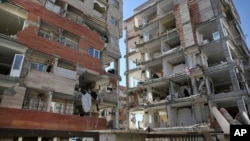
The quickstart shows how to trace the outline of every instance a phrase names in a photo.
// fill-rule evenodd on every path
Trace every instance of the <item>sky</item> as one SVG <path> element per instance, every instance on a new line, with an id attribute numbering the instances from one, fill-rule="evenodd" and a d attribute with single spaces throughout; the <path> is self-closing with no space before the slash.
<path id="1" fill-rule="evenodd" d="M 250 16 L 248 12 L 250 12 L 250 0 L 233 0 L 233 1 L 240 16 L 241 22 L 241 26 L 246 37 L 246 42 L 248 46 L 249 49 L 250 47 Z M 132 16 L 133 14 L 133 10 L 148 0 L 123 0 L 123 20 L 125 20 Z M 121 54 L 122 52 L 122 57 L 120 61 L 120 74 L 122 78 L 122 80 L 119 85 L 126 86 L 126 78 L 124 74 L 124 73 L 126 70 L 126 64 L 124 56 L 126 52 L 126 46 L 124 42 L 125 36 L 125 31 L 123 31 L 123 38 L 121 38 L 119 42 L 120 46 Z"/>

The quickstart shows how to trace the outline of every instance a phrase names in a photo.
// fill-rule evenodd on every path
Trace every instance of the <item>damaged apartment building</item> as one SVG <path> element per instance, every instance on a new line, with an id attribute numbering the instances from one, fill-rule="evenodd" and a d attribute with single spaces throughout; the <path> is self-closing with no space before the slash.
<path id="1" fill-rule="evenodd" d="M 126 31 L 126 69 L 127 101 L 129 113 L 128 125 L 130 129 L 141 129 L 166 130 L 176 129 L 189 131 L 198 126 L 213 129 L 220 129 L 219 122 L 213 117 L 215 116 L 211 110 L 213 106 L 218 109 L 225 108 L 232 117 L 236 116 L 238 112 L 243 111 L 250 114 L 250 92 L 249 90 L 250 78 L 249 74 L 250 56 L 249 50 L 246 44 L 245 37 L 240 25 L 240 18 L 234 5 L 232 0 L 148 0 L 134 10 L 134 15 L 124 21 L 124 27 Z"/>
<path id="2" fill-rule="evenodd" d="M 119 98 L 119 82 L 121 79 L 119 72 L 119 60 L 121 57 L 119 46 L 119 40 L 122 35 L 122 9 L 123 5 L 122 0 L 37 0 L 1 0 L 0 7 L 0 97 L 1 127 L 20 128 L 36 128 L 38 125 L 33 117 L 27 117 L 27 121 L 21 121 L 14 119 L 25 115 L 25 112 L 36 112 L 34 113 L 26 113 L 35 116 L 42 112 L 41 116 L 51 113 L 58 113 L 62 116 L 70 118 L 68 115 L 83 115 L 81 99 L 81 90 L 92 91 L 97 94 L 98 100 L 92 100 L 91 110 L 87 112 L 89 117 L 98 117 L 106 120 L 94 121 L 90 120 L 89 127 L 85 124 L 86 129 L 102 129 L 108 126 L 111 128 L 119 128 L 118 112 L 117 105 Z M 10 116 L 12 110 L 20 110 L 21 115 Z M 48 126 L 43 129 L 57 129 L 61 126 Z M 15 120 L 17 124 L 8 124 L 11 120 Z M 96 127 L 100 123 L 100 128 Z M 91 125 L 95 123 L 95 127 Z"/>

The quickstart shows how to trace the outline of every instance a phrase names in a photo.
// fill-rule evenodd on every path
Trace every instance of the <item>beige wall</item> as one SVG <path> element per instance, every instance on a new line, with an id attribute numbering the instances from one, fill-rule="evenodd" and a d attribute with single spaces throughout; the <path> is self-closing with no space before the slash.
<path id="1" fill-rule="evenodd" d="M 0 107 L 4 107 L 13 108 L 22 109 L 23 101 L 26 89 L 27 88 L 17 86 L 15 87 L 14 88 L 14 89 L 16 93 L 13 95 L 6 95 L 4 91 L 4 93 L 2 97 L 2 101 L 0 105 Z"/>
<path id="2" fill-rule="evenodd" d="M 47 88 L 51 89 L 56 92 L 72 95 L 74 94 L 75 85 L 76 81 L 69 79 L 60 77 L 53 74 L 48 73 L 44 72 L 40 72 L 35 70 L 31 70 L 25 79 L 25 81 L 24 81 L 27 87 L 29 87 L 37 89 Z"/>

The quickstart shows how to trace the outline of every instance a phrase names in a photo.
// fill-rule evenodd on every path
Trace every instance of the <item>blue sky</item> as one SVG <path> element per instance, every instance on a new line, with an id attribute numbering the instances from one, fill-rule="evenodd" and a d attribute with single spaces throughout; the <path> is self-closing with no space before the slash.
<path id="1" fill-rule="evenodd" d="M 250 12 L 249 7 L 250 9 L 250 0 L 233 0 L 236 7 L 236 9 L 237 9 L 241 19 L 241 24 L 243 31 L 246 36 L 246 41 L 248 45 L 249 48 L 250 46 L 250 16 L 248 12 Z M 137 7 L 143 3 L 147 1 L 148 0 L 124 0 L 123 3 L 123 20 L 125 20 L 133 15 L 133 10 Z M 125 50 L 126 46 L 124 42 L 125 32 L 124 30 L 123 33 L 123 38 L 120 39 L 120 48 L 122 55 L 122 57 L 120 61 L 120 75 L 122 76 L 122 80 L 119 85 L 126 86 L 126 79 L 124 75 L 124 73 L 126 69 L 126 64 L 124 56 L 126 51 Z"/>

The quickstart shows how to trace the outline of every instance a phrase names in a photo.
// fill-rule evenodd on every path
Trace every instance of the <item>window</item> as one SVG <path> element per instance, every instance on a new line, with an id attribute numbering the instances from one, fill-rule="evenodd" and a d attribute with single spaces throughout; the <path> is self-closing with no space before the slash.
<path id="1" fill-rule="evenodd" d="M 118 26 L 119 24 L 118 20 L 117 20 L 113 17 L 111 15 L 110 23 L 114 25 Z"/>
<path id="2" fill-rule="evenodd" d="M 218 31 L 216 32 L 214 32 L 213 35 L 213 40 L 217 40 L 220 39 L 220 35 Z"/>
<path id="3" fill-rule="evenodd" d="M 30 68 L 31 69 L 43 72 L 45 72 L 46 68 L 45 70 L 46 66 L 46 65 L 41 64 L 32 62 Z"/>
<path id="4" fill-rule="evenodd" d="M 97 50 L 93 48 L 89 48 L 88 53 L 89 55 L 98 59 L 100 58 L 100 51 Z"/>
<path id="5" fill-rule="evenodd" d="M 119 9 L 119 2 L 116 0 L 112 0 L 112 4 L 115 8 Z"/>
<path id="6" fill-rule="evenodd" d="M 23 56 L 21 55 L 16 55 L 15 58 L 13 69 L 17 70 L 21 69 L 22 62 L 23 60 Z"/>
<path id="7" fill-rule="evenodd" d="M 15 54 L 15 55 L 11 69 L 10 76 L 15 77 L 19 77 L 21 73 L 23 63 L 24 59 L 24 54 Z"/>

